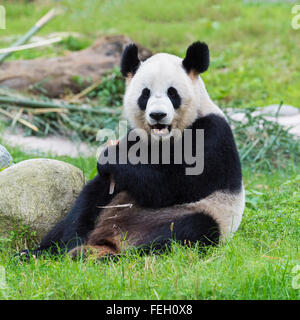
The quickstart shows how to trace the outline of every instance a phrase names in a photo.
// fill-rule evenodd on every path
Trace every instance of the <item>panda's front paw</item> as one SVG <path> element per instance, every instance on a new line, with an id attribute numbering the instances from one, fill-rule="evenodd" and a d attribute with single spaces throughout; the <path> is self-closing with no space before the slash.
<path id="1" fill-rule="evenodd" d="M 101 153 L 98 159 L 97 165 L 99 174 L 102 173 L 107 174 L 111 174 L 114 167 L 117 163 L 117 146 L 115 145 L 111 146 L 109 146 L 104 150 Z"/>
<path id="2" fill-rule="evenodd" d="M 98 162 L 97 167 L 99 175 L 104 176 L 110 176 L 114 174 L 116 170 L 115 169 L 115 165 L 108 163 L 102 164 Z"/>

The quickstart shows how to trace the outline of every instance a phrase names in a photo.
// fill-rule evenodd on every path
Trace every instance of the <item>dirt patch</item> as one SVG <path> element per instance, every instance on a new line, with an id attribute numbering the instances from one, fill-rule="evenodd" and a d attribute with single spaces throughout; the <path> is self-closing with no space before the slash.
<path id="1" fill-rule="evenodd" d="M 94 45 L 86 49 L 75 52 L 71 52 L 64 56 L 46 59 L 43 58 L 30 60 L 22 60 L 6 62 L 1 65 L 0 81 L 0 85 L 19 90 L 29 89 L 35 93 L 41 93 L 41 89 L 44 94 L 50 97 L 59 97 L 70 91 L 75 93 L 78 92 L 99 78 L 114 67 L 119 66 L 122 53 L 125 46 L 133 41 L 129 37 L 121 36 L 107 36 L 96 41 Z M 139 54 L 142 61 L 152 55 L 151 51 L 137 44 L 139 48 Z M 74 77 L 80 77 L 81 81 L 74 81 Z"/>

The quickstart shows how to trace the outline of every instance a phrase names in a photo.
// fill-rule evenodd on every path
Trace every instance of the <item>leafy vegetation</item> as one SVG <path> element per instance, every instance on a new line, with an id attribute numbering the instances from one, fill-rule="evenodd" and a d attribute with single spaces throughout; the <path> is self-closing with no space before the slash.
<path id="1" fill-rule="evenodd" d="M 75 51 L 81 50 L 86 48 L 91 45 L 91 41 L 90 40 L 86 38 L 82 38 L 82 39 L 77 37 L 77 38 L 71 35 L 62 40 L 59 44 L 59 45 L 63 46 L 66 50 Z"/>
<path id="2" fill-rule="evenodd" d="M 100 128 L 109 128 L 114 129 L 120 119 L 122 100 L 125 89 L 125 85 L 119 69 L 115 68 L 108 74 L 101 79 L 101 83 L 88 93 L 85 102 L 92 106 L 92 110 L 98 109 L 103 111 L 103 114 L 97 114 L 97 116 L 92 112 L 87 111 L 87 106 L 82 106 L 82 110 L 74 104 L 75 110 L 65 110 L 65 112 L 57 112 L 54 107 L 54 111 L 42 112 L 34 113 L 31 107 L 23 109 L 24 116 L 30 119 L 31 124 L 38 128 L 38 133 L 29 127 L 25 127 L 25 133 L 31 135 L 46 136 L 50 134 L 62 134 L 67 136 L 71 136 L 76 139 L 95 143 L 97 133 Z M 40 96 L 39 99 L 31 96 L 29 98 L 36 102 L 57 103 L 62 107 L 66 106 L 66 101 L 54 102 L 49 98 Z M 9 112 L 15 114 L 19 112 L 20 108 L 14 105 L 2 105 Z M 16 92 L 5 89 L 1 89 L 2 94 L 13 97 Z M 83 83 L 84 79 L 79 76 L 72 80 L 79 85 Z M 15 121 L 9 119 L 7 123 L 9 124 Z M 22 98 L 28 99 L 27 95 Z"/>
<path id="3" fill-rule="evenodd" d="M 118 107 L 122 106 L 124 91 L 125 93 L 125 83 L 120 71 L 119 68 L 113 68 L 112 72 L 103 77 L 100 84 L 91 92 L 87 95 L 92 98 L 97 97 L 100 105 L 110 106 L 114 107 Z"/>
<path id="4" fill-rule="evenodd" d="M 294 163 L 300 163 L 300 145 L 298 139 L 276 122 L 267 120 L 264 115 L 256 115 L 253 113 L 255 109 L 243 109 L 239 112 L 245 115 L 245 121 L 237 121 L 227 115 L 229 120 L 234 128 L 234 134 L 241 160 L 244 166 L 257 170 L 271 170 L 275 168 L 285 168 Z M 280 104 L 278 107 L 278 112 L 280 109 Z"/>

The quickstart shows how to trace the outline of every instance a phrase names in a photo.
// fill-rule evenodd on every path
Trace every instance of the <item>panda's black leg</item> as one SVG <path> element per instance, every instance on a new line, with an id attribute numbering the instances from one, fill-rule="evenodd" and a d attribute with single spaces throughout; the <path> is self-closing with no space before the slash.
<path id="1" fill-rule="evenodd" d="M 202 247 L 219 244 L 220 232 L 218 225 L 214 219 L 205 213 L 200 212 L 198 213 L 188 214 L 180 218 L 175 220 L 170 217 L 169 221 L 157 225 L 150 234 L 147 235 L 138 245 L 142 252 L 148 253 L 151 251 L 161 252 L 169 248 L 173 240 L 180 242 L 183 245 L 192 245 L 198 242 Z"/>
<path id="2" fill-rule="evenodd" d="M 28 260 L 32 257 L 36 258 L 47 251 L 48 252 L 55 255 L 59 253 L 59 244 L 62 238 L 63 233 L 65 226 L 65 220 L 63 220 L 58 223 L 55 226 L 42 240 L 38 247 L 32 250 L 27 249 L 17 253 L 15 256 L 16 257 L 24 261 Z"/>
<path id="3" fill-rule="evenodd" d="M 214 219 L 203 212 L 198 213 L 189 213 L 173 220 L 171 215 L 170 219 L 161 223 L 160 222 L 159 216 L 154 218 L 150 216 L 148 221 L 143 221 L 151 232 L 145 234 L 144 238 L 134 245 L 133 252 L 140 255 L 152 253 L 162 253 L 170 249 L 173 241 L 177 241 L 183 245 L 187 245 L 189 246 L 199 242 L 200 248 L 218 244 L 220 235 L 220 233 L 218 225 Z M 115 252 L 107 247 L 112 239 L 104 239 L 102 244 L 93 243 L 92 245 L 78 247 L 72 250 L 69 253 L 72 258 L 85 257 L 90 249 L 94 255 L 98 258 L 98 261 L 115 261 L 123 254 L 119 251 Z M 132 234 L 128 233 L 127 236 L 128 241 L 130 242 Z M 90 237 L 88 244 L 92 243 Z M 97 233 L 96 228 L 93 232 Z M 139 228 L 137 224 L 136 228 Z"/>
<path id="4" fill-rule="evenodd" d="M 86 241 L 89 234 L 95 227 L 95 222 L 101 212 L 101 208 L 98 207 L 107 205 L 112 199 L 114 195 L 110 193 L 110 180 L 108 177 L 99 175 L 88 183 L 82 191 L 73 208 L 65 219 L 65 227 L 63 232 L 62 241 L 68 251 L 69 251 L 77 246 L 81 245 Z"/>

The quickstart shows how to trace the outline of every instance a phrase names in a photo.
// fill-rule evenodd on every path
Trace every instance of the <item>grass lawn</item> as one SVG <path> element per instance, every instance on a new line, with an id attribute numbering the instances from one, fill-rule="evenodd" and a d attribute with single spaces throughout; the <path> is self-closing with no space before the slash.
<path id="1" fill-rule="evenodd" d="M 92 260 L 75 262 L 66 257 L 56 260 L 46 257 L 21 264 L 12 257 L 15 252 L 34 241 L 30 231 L 12 232 L 9 238 L 0 238 L 0 265 L 5 268 L 6 287 L 0 290 L 0 299 L 300 299 L 300 289 L 295 289 L 295 274 L 292 269 L 300 263 L 300 238 L 299 187 L 300 183 L 299 146 L 289 149 L 293 142 L 279 137 L 273 144 L 263 144 L 274 130 L 264 136 L 257 129 L 256 134 L 262 136 L 261 150 L 269 146 L 269 150 L 262 156 L 254 166 L 251 162 L 259 151 L 242 151 L 249 156 L 243 158 L 243 174 L 247 197 L 246 207 L 241 225 L 234 237 L 225 243 L 210 249 L 205 254 L 196 247 L 184 248 L 174 244 L 169 255 L 139 257 L 135 252 L 126 253 L 118 262 L 100 263 Z M 96 1 L 62 0 L 59 5 L 67 7 L 65 16 L 56 18 L 40 32 L 41 36 L 58 31 L 79 32 L 82 36 L 77 44 L 80 48 L 89 45 L 97 36 L 105 34 L 125 34 L 156 52 L 165 50 L 182 56 L 188 44 L 199 39 L 207 42 L 211 48 L 212 56 L 211 68 L 203 77 L 212 98 L 222 107 L 238 107 L 245 108 L 282 102 L 300 107 L 300 77 L 299 40 L 300 30 L 291 29 L 291 3 L 256 4 L 244 1 L 185 1 L 173 0 L 169 2 L 155 0 L 123 1 Z M 7 37 L 22 34 L 28 29 L 55 3 L 48 0 L 27 3 L 3 1 L 7 12 L 7 30 L 0 30 L 0 48 L 12 43 Z M 66 40 L 62 45 L 36 50 L 26 51 L 13 55 L 9 59 L 19 59 L 58 55 L 71 48 Z M 80 167 L 88 178 L 93 175 L 96 163 L 95 158 L 54 157 Z M 7 146 L 15 162 L 37 156 Z M 240 147 L 249 135 L 245 130 L 245 137 L 239 140 Z"/>
<path id="2" fill-rule="evenodd" d="M 30 232 L 12 233 L 10 238 L 0 239 L 0 265 L 5 267 L 7 288 L 0 291 L 0 299 L 300 299 L 300 291 L 292 287 L 293 276 L 292 268 L 300 264 L 299 240 L 300 234 L 299 203 L 299 168 L 290 166 L 287 170 L 271 172 L 254 172 L 248 169 L 244 169 L 244 180 L 247 193 L 247 205 L 240 228 L 234 237 L 226 243 L 210 249 L 206 254 L 199 252 L 196 248 L 184 248 L 174 244 L 169 255 L 141 257 L 134 253 L 125 254 L 118 262 L 100 263 L 92 260 L 75 262 L 66 257 L 56 260 L 49 258 L 44 258 L 21 264 L 12 257 L 14 253 L 25 246 L 25 239 L 30 239 Z M 95 159 L 74 159 L 66 158 L 59 158 L 83 169 L 87 176 L 94 170 Z M 31 157 L 15 149 L 11 149 L 13 158 L 18 161 Z"/>

